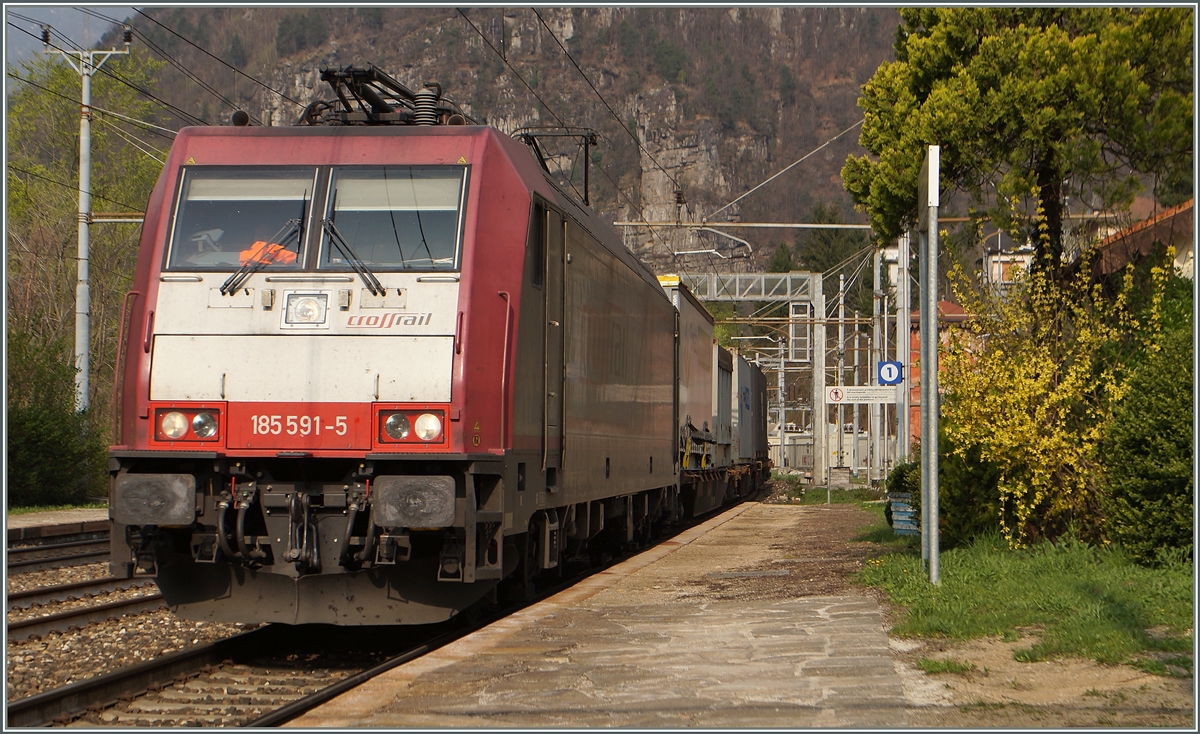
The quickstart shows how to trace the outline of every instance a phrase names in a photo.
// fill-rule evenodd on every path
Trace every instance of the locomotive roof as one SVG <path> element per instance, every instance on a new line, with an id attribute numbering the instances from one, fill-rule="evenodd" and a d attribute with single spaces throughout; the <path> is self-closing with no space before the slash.
<path id="1" fill-rule="evenodd" d="M 181 128 L 173 149 L 183 149 L 189 139 L 221 138 L 234 139 L 259 138 L 283 139 L 292 138 L 431 138 L 490 138 L 504 149 L 530 192 L 536 192 L 555 203 L 598 242 L 666 297 L 665 292 L 653 272 L 622 244 L 619 234 L 592 209 L 583 205 L 557 185 L 551 176 L 540 167 L 532 149 L 494 127 L 482 125 L 405 125 L 401 126 L 194 126 Z"/>

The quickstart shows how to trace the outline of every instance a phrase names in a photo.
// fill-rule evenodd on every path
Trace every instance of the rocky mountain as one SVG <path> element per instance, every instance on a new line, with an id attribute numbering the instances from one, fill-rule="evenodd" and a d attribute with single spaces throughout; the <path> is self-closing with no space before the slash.
<path id="1" fill-rule="evenodd" d="M 332 96 L 319 77 L 320 67 L 373 63 L 415 90 L 433 80 L 470 116 L 509 132 L 533 125 L 568 125 L 595 128 L 602 138 L 592 154 L 592 198 L 595 207 L 613 221 L 803 221 L 817 203 L 832 203 L 847 221 L 861 221 L 841 186 L 839 171 L 848 153 L 862 153 L 857 143 L 857 93 L 881 62 L 891 58 L 897 12 L 883 8 L 470 8 L 461 13 L 452 8 L 184 8 L 148 9 L 132 21 L 152 43 L 217 89 L 227 102 L 205 92 L 172 66 L 165 69 L 162 87 L 167 100 L 214 124 L 226 124 L 234 106 L 269 125 L 293 125 L 304 104 Z M 660 267 L 680 268 L 714 255 L 671 257 L 674 251 L 713 249 L 722 257 L 746 252 L 745 247 L 716 234 L 661 227 L 622 228 L 629 248 Z M 795 240 L 795 230 L 738 229 L 735 233 L 753 248 L 754 258 L 724 262 L 723 267 L 762 268 L 775 243 Z M 580 150 L 564 137 L 546 150 L 568 186 L 583 187 Z M 808 159 L 731 207 L 725 205 L 803 156 Z"/>

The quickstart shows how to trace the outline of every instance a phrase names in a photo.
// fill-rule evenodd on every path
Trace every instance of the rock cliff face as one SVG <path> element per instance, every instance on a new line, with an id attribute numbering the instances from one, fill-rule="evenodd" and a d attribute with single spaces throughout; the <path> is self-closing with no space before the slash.
<path id="1" fill-rule="evenodd" d="M 293 124 L 303 104 L 332 96 L 318 77 L 321 66 L 373 63 L 415 90 L 435 79 L 469 115 L 508 132 L 539 125 L 583 126 L 598 129 L 602 140 L 592 155 L 592 197 L 595 208 L 613 221 L 699 221 L 716 212 L 709 221 L 803 221 L 815 203 L 830 202 L 856 221 L 838 174 L 847 154 L 860 152 L 853 129 L 773 182 L 730 207 L 726 204 L 861 120 L 855 102 L 861 85 L 888 58 L 898 14 L 882 8 L 705 8 L 467 9 L 466 17 L 449 8 L 223 9 L 179 8 L 153 12 L 157 19 L 231 61 L 290 99 L 250 83 L 179 43 L 174 50 L 193 68 L 211 65 L 217 78 L 232 79 L 231 99 L 272 125 Z M 748 251 L 745 246 L 715 234 L 660 227 L 623 228 L 627 246 L 659 267 L 678 269 Z M 722 262 L 722 267 L 761 268 L 775 243 L 793 240 L 793 230 L 731 230 L 750 245 L 757 258 Z M 560 171 L 564 187 L 583 188 L 580 150 L 564 139 L 547 144 L 551 165 Z M 673 257 L 672 252 L 707 249 L 720 254 Z M 180 78 L 179 96 L 195 95 Z M 228 120 L 228 109 L 209 113 Z"/>

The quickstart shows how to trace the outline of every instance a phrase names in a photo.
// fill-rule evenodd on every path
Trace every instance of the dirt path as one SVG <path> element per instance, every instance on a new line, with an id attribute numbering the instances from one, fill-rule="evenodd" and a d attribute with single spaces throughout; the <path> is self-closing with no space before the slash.
<path id="1" fill-rule="evenodd" d="M 1025 664 L 1014 659 L 1013 650 L 1031 645 L 1033 632 L 1021 639 L 1007 643 L 995 638 L 956 643 L 940 640 L 889 638 L 911 707 L 905 724 L 914 727 L 984 728 L 1125 727 L 1193 727 L 1195 723 L 1193 700 L 1194 680 L 1150 675 L 1127 665 L 1104 666 L 1088 660 L 1067 659 Z M 852 541 L 874 520 L 869 513 L 851 505 L 810 505 L 799 508 L 799 531 L 793 540 L 774 546 L 775 558 L 757 567 L 763 570 L 789 568 L 790 575 L 708 580 L 711 594 L 722 599 L 766 599 L 864 592 L 849 579 L 871 557 L 882 552 L 875 544 Z M 922 658 L 951 660 L 976 666 L 968 673 L 926 674 L 916 666 Z M 889 619 L 894 619 L 901 611 L 891 607 L 882 591 L 864 589 L 878 598 Z"/>

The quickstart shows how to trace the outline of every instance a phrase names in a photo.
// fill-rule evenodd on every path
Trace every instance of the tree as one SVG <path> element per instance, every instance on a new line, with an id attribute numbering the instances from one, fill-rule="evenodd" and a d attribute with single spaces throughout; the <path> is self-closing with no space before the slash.
<path id="1" fill-rule="evenodd" d="M 106 478 L 104 452 L 111 423 L 111 397 L 121 302 L 133 276 L 140 227 L 130 224 L 95 224 L 91 229 L 90 263 L 91 317 L 90 412 L 75 414 L 73 349 L 76 261 L 78 154 L 78 119 L 79 75 L 59 60 L 45 57 L 26 63 L 13 73 L 32 84 L 14 83 L 8 100 L 6 292 L 8 458 L 9 502 L 46 504 L 78 499 L 84 491 L 102 495 Z M 142 210 L 162 165 L 151 154 L 162 155 L 165 139 L 98 111 L 92 126 L 92 203 L 94 212 Z M 92 102 L 98 109 L 118 111 L 125 117 L 166 124 L 130 87 L 103 73 L 94 76 Z M 135 48 L 133 55 L 111 58 L 104 68 L 137 87 L 154 90 L 154 76 L 162 66 Z M 63 466 L 78 467 L 84 485 L 63 486 Z"/>
<path id="2" fill-rule="evenodd" d="M 968 195 L 973 210 L 988 212 L 993 222 L 1014 233 L 1021 228 L 1035 240 L 1037 267 L 1058 269 L 1062 252 L 1063 221 L 1069 201 L 1088 209 L 1103 209 L 1130 203 L 1144 174 L 1175 190 L 1188 180 L 1192 167 L 1192 41 L 1194 13 L 1192 8 L 910 8 L 902 9 L 896 44 L 896 61 L 882 64 L 864 88 L 859 104 L 866 115 L 859 141 L 870 155 L 849 157 L 842 171 L 843 181 L 857 204 L 866 210 L 877 233 L 892 239 L 915 223 L 918 170 L 926 145 L 940 144 L 943 181 Z"/>
<path id="3" fill-rule="evenodd" d="M 778 273 L 786 273 L 794 270 L 794 265 L 791 251 L 786 242 L 780 242 L 773 252 L 767 267 L 767 272 Z"/>
<path id="4" fill-rule="evenodd" d="M 823 273 L 826 277 L 825 293 L 827 300 L 837 297 L 837 273 L 845 273 L 847 285 L 846 303 L 849 312 L 872 313 L 874 285 L 872 281 L 873 274 L 869 264 L 860 269 L 864 258 L 869 258 L 868 242 L 864 232 L 840 229 L 809 229 L 799 236 L 794 251 L 798 267 L 810 272 Z M 843 224 L 844 220 L 835 205 L 819 201 L 811 210 L 806 221 L 817 224 Z"/>

